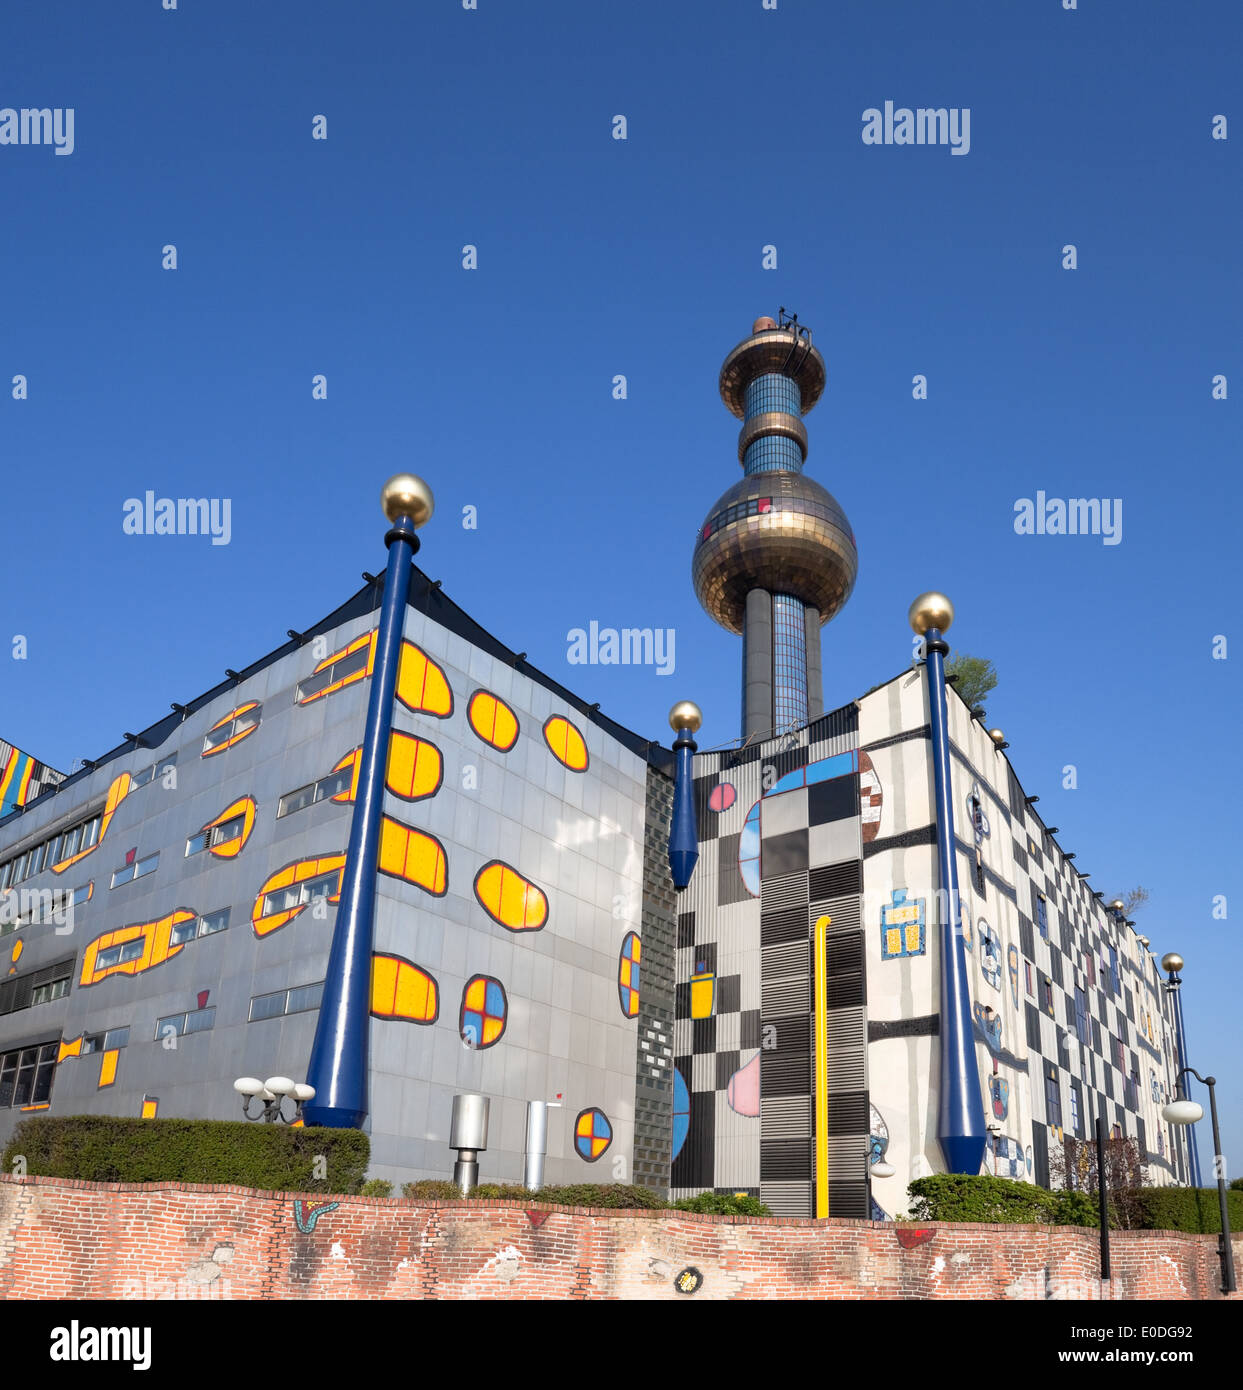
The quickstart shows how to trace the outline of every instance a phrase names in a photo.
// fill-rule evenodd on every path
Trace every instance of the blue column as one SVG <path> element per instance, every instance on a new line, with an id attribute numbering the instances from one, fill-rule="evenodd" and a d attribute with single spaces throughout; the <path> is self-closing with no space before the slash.
<path id="1" fill-rule="evenodd" d="M 940 1077 L 938 1115 L 938 1139 L 950 1173 L 978 1174 L 986 1145 L 985 1119 L 974 1039 L 957 881 L 950 754 L 943 659 L 950 649 L 936 627 L 925 632 L 935 797 L 940 903 L 949 910 L 941 911 L 940 970 Z"/>
<path id="2" fill-rule="evenodd" d="M 1181 980 L 1177 973 L 1171 972 L 1169 976 L 1169 988 L 1172 995 L 1178 1057 L 1177 1072 L 1189 1066 L 1181 1000 Z M 1192 1187 L 1199 1188 L 1202 1184 L 1194 1124 L 1185 1126 L 1187 1137 L 1189 1173 Z M 1184 1076 L 1181 1081 L 1184 1097 L 1191 1099 L 1189 1079 Z"/>
<path id="3" fill-rule="evenodd" d="M 357 795 L 324 989 L 306 1078 L 317 1094 L 304 1108 L 305 1124 L 335 1127 L 360 1127 L 368 1112 L 369 1035 L 376 879 L 388 746 L 412 562 L 419 545 L 412 520 L 403 516 L 395 520 L 386 538 L 388 560 L 360 763 Z"/>
<path id="4" fill-rule="evenodd" d="M 690 883 L 699 856 L 693 784 L 693 755 L 697 748 L 689 727 L 681 727 L 673 745 L 676 762 L 674 798 L 669 841 L 669 858 L 674 886 L 680 891 Z"/>

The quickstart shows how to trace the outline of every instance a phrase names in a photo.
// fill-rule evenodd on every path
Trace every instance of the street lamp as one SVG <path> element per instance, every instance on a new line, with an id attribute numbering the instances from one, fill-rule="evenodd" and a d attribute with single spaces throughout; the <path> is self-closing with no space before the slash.
<path id="1" fill-rule="evenodd" d="M 1202 1076 L 1191 1067 L 1184 1067 L 1177 1075 L 1175 1100 L 1163 1108 L 1162 1115 L 1166 1122 L 1172 1125 L 1192 1125 L 1203 1117 L 1203 1107 L 1185 1097 L 1181 1078 L 1188 1072 L 1208 1088 L 1214 1147 L 1214 1164 L 1217 1176 L 1221 1221 L 1219 1248 L 1222 1267 L 1223 1293 L 1235 1292 L 1236 1283 L 1230 1234 L 1224 1162 L 1222 1158 L 1215 1093 L 1215 1078 Z"/>
<path id="2" fill-rule="evenodd" d="M 275 1075 L 264 1082 L 254 1077 L 241 1077 L 233 1083 L 233 1089 L 242 1096 L 244 1118 L 248 1120 L 293 1124 L 302 1119 L 303 1105 L 315 1096 L 315 1087 L 302 1083 L 296 1083 L 289 1078 Z M 292 1116 L 286 1116 L 281 1109 L 286 1098 L 293 1099 L 296 1110 Z M 251 1100 L 257 1098 L 263 1103 L 263 1109 L 260 1114 L 252 1115 L 249 1110 Z"/>
<path id="3" fill-rule="evenodd" d="M 1183 957 L 1176 952 L 1168 952 L 1162 958 L 1161 965 L 1168 973 L 1165 989 L 1171 1003 L 1175 1033 L 1176 1053 L 1176 1068 L 1187 1068 L 1188 1058 L 1181 995 L 1181 973 L 1185 964 Z M 1187 1137 L 1187 1156 L 1191 1186 L 1198 1188 L 1202 1185 L 1195 1133 L 1194 1129 L 1189 1129 Z"/>

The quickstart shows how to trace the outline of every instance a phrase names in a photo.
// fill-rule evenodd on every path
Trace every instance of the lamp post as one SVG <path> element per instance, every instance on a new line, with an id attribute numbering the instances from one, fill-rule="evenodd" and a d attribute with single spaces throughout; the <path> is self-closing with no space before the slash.
<path id="1" fill-rule="evenodd" d="M 308 1116 L 309 1123 L 331 1127 L 361 1127 L 368 1110 L 369 1037 L 377 864 L 383 814 L 385 773 L 413 556 L 420 546 L 416 531 L 430 518 L 435 504 L 430 487 L 414 474 L 400 474 L 390 478 L 381 491 L 382 507 L 392 526 L 386 535 L 388 562 L 377 631 L 364 734 L 359 762 L 358 785 L 322 1000 L 308 1064 L 308 1077 L 320 1095 Z"/>
<path id="2" fill-rule="evenodd" d="M 315 1097 L 315 1087 L 302 1083 L 295 1083 L 288 1077 L 274 1076 L 265 1081 L 252 1077 L 241 1077 L 233 1083 L 233 1089 L 241 1095 L 244 1118 L 253 1121 L 278 1122 L 295 1125 L 302 1118 L 304 1104 Z M 283 1102 L 287 1097 L 295 1102 L 295 1113 L 287 1117 L 283 1112 Z M 250 1112 L 250 1101 L 257 1098 L 262 1102 L 263 1111 L 253 1116 Z"/>
<path id="3" fill-rule="evenodd" d="M 694 737 L 702 723 L 702 712 L 694 702 L 682 699 L 673 706 L 669 715 L 670 727 L 678 734 L 673 746 L 675 757 L 675 787 L 668 847 L 668 852 L 674 886 L 679 892 L 689 885 L 699 855 L 693 785 L 693 756 L 697 748 Z"/>
<path id="4" fill-rule="evenodd" d="M 1183 1067 L 1176 1079 L 1176 1096 L 1174 1101 L 1162 1109 L 1163 1118 L 1172 1125 L 1192 1125 L 1203 1117 L 1203 1108 L 1197 1103 L 1187 1099 L 1184 1093 L 1182 1078 L 1188 1072 L 1208 1088 L 1214 1146 L 1214 1164 L 1217 1177 L 1221 1225 L 1219 1248 L 1222 1270 L 1223 1292 L 1230 1293 L 1237 1289 L 1230 1235 L 1225 1168 L 1222 1158 L 1215 1093 L 1215 1077 L 1204 1077 L 1190 1067 Z"/>
<path id="5" fill-rule="evenodd" d="M 1188 1069 L 1188 1061 L 1181 996 L 1181 980 L 1180 973 L 1184 967 L 1184 959 L 1177 952 L 1169 952 L 1163 956 L 1161 965 L 1169 973 L 1165 988 L 1172 1001 L 1177 1055 L 1177 1068 Z M 1202 1183 L 1195 1133 L 1193 1128 L 1188 1131 L 1187 1140 L 1189 1173 L 1191 1185 L 1198 1188 Z"/>
<path id="6" fill-rule="evenodd" d="M 907 616 L 913 631 L 924 639 L 935 799 L 939 901 L 941 905 L 940 960 L 940 1062 L 938 1100 L 938 1141 L 950 1173 L 978 1174 L 986 1146 L 985 1121 L 973 1031 L 971 1004 L 961 923 L 956 860 L 950 744 L 945 687 L 944 660 L 950 649 L 943 636 L 954 620 L 954 606 L 945 595 L 930 591 L 914 599 Z"/>

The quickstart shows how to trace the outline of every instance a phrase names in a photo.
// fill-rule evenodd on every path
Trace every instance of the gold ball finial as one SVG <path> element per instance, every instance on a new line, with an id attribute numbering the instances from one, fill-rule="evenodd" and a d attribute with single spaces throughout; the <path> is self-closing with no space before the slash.
<path id="1" fill-rule="evenodd" d="M 1172 974 L 1179 974 L 1182 970 L 1184 966 L 1184 960 L 1177 952 L 1169 952 L 1162 957 L 1161 964 L 1163 969 Z"/>
<path id="2" fill-rule="evenodd" d="M 410 473 L 403 473 L 392 476 L 383 486 L 381 496 L 383 511 L 390 522 L 395 522 L 401 517 L 408 517 L 418 529 L 430 519 L 434 509 L 434 498 L 431 488 L 424 480 Z"/>
<path id="3" fill-rule="evenodd" d="M 669 723 L 672 729 L 677 733 L 687 730 L 693 735 L 702 726 L 702 713 L 698 705 L 689 700 L 681 700 L 673 705 L 669 714 Z"/>
<path id="4" fill-rule="evenodd" d="M 1125 903 L 1120 898 L 1116 898 L 1108 904 L 1110 910 L 1117 912 L 1123 912 L 1125 909 Z"/>
<path id="5" fill-rule="evenodd" d="M 761 316 L 754 321 L 752 329 L 752 334 L 757 334 L 761 332 L 774 330 L 778 327 L 776 323 L 770 316 Z"/>
<path id="6" fill-rule="evenodd" d="M 948 630 L 954 619 L 954 606 L 946 595 L 936 591 L 928 591 L 917 597 L 910 606 L 908 613 L 908 620 L 913 630 L 922 637 L 931 629 L 935 628 L 943 634 Z"/>
<path id="7" fill-rule="evenodd" d="M 995 728 L 988 731 L 988 735 L 995 745 L 999 746 L 1005 742 L 1004 732 L 999 728 Z"/>

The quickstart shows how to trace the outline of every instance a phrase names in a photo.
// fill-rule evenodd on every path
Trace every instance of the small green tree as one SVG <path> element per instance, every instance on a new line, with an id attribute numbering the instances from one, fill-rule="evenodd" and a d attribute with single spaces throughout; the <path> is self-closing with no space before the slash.
<path id="1" fill-rule="evenodd" d="M 947 676 L 956 676 L 955 688 L 970 708 L 982 704 L 990 692 L 997 686 L 998 676 L 991 660 L 954 652 L 945 666 Z"/>

